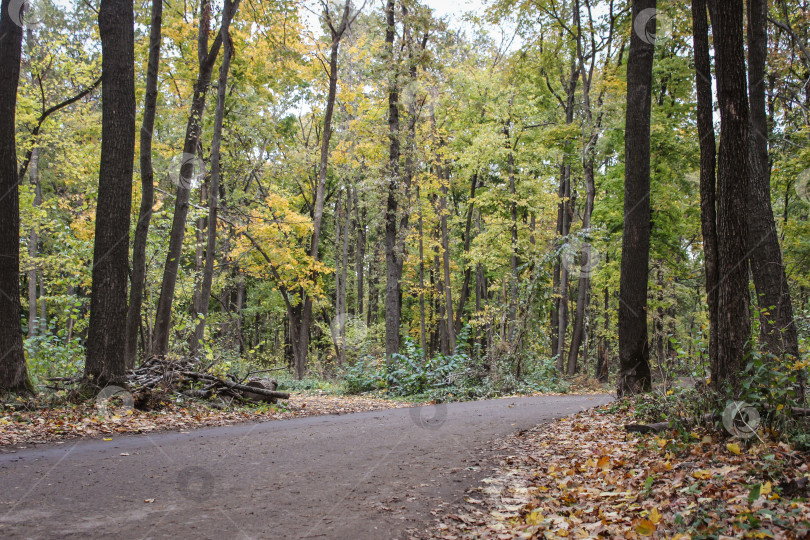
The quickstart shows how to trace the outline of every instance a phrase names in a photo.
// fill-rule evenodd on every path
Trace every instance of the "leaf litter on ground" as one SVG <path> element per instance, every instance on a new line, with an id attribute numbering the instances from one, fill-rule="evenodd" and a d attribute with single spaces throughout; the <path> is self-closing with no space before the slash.
<path id="1" fill-rule="evenodd" d="M 636 538 L 699 539 L 766 538 L 785 539 L 810 538 L 810 505 L 806 492 L 810 458 L 777 441 L 752 439 L 741 441 L 699 429 L 678 437 L 674 430 L 652 436 L 625 432 L 624 424 L 633 423 L 632 410 L 622 412 L 606 406 L 545 424 L 502 440 L 498 449 L 502 456 L 495 473 L 470 492 L 463 503 L 440 516 L 430 536 L 450 540 L 473 538 L 491 539 L 532 538 Z M 790 486 L 804 486 L 803 492 Z"/>
<path id="2" fill-rule="evenodd" d="M 94 402 L 17 411 L 0 409 L 0 452 L 7 451 L 13 446 L 51 442 L 81 437 L 100 437 L 109 441 L 114 434 L 153 432 L 163 430 L 188 430 L 202 427 L 230 425 L 240 422 L 278 420 L 318 415 L 339 414 L 412 406 L 408 402 L 390 400 L 382 397 L 335 395 L 318 392 L 291 394 L 290 399 L 276 404 L 248 405 L 223 409 L 214 408 L 202 401 L 188 400 L 182 402 L 166 401 L 159 410 L 143 411 L 128 407 L 110 404 L 100 407 Z"/>

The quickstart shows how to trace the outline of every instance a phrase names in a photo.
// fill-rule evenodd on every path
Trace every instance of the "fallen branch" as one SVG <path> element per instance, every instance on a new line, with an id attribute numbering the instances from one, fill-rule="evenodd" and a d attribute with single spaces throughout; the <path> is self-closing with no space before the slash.
<path id="1" fill-rule="evenodd" d="M 266 389 L 242 384 L 231 381 L 220 379 L 212 375 L 190 371 L 185 371 L 180 374 L 193 379 L 216 382 L 233 390 L 238 390 L 242 392 L 259 394 L 266 397 L 280 399 L 289 399 L 289 393 Z"/>

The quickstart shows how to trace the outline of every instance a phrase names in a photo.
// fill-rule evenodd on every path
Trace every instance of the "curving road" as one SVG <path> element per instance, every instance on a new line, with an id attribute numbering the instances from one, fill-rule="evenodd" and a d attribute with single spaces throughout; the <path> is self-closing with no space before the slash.
<path id="1" fill-rule="evenodd" d="M 608 395 L 513 398 L 307 418 L 201 429 L 186 433 L 168 433 L 117 437 L 111 442 L 89 440 L 39 447 L 0 455 L 0 538 L 112 538 L 123 539 L 174 538 L 337 538 L 350 540 L 404 538 L 429 526 L 433 508 L 462 499 L 466 490 L 487 474 L 493 439 L 611 401 Z"/>

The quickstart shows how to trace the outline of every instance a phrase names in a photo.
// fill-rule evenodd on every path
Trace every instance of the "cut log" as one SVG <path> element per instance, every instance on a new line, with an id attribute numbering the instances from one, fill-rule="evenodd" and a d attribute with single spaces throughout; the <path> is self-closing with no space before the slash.
<path id="1" fill-rule="evenodd" d="M 252 380 L 245 383 L 245 385 L 253 388 L 257 388 L 271 391 L 275 391 L 278 385 L 278 383 L 274 380 Z M 242 393 L 242 397 L 254 401 L 274 403 L 276 402 L 276 398 L 263 395 L 255 392 L 243 391 Z"/>
<path id="2" fill-rule="evenodd" d="M 273 390 L 269 390 L 262 388 L 253 387 L 231 381 L 221 379 L 212 375 L 183 370 L 182 375 L 197 380 L 202 380 L 216 382 L 223 386 L 242 392 L 254 393 L 268 398 L 285 399 L 289 399 L 289 393 L 285 392 L 280 392 Z"/>

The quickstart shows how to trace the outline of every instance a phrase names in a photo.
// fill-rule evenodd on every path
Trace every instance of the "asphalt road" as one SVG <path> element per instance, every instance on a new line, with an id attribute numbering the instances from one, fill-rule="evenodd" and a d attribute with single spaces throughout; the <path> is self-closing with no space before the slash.
<path id="1" fill-rule="evenodd" d="M 492 441 L 513 432 L 608 402 L 611 397 L 590 395 L 499 399 L 414 408 L 314 417 L 193 430 L 189 433 L 167 433 L 116 437 L 113 441 L 88 440 L 38 447 L 0 455 L 0 538 L 114 538 L 118 539 L 185 538 L 335 538 L 351 540 L 405 538 L 412 533 L 421 536 L 432 519 L 431 511 L 444 503 L 454 503 L 491 471 Z"/>

